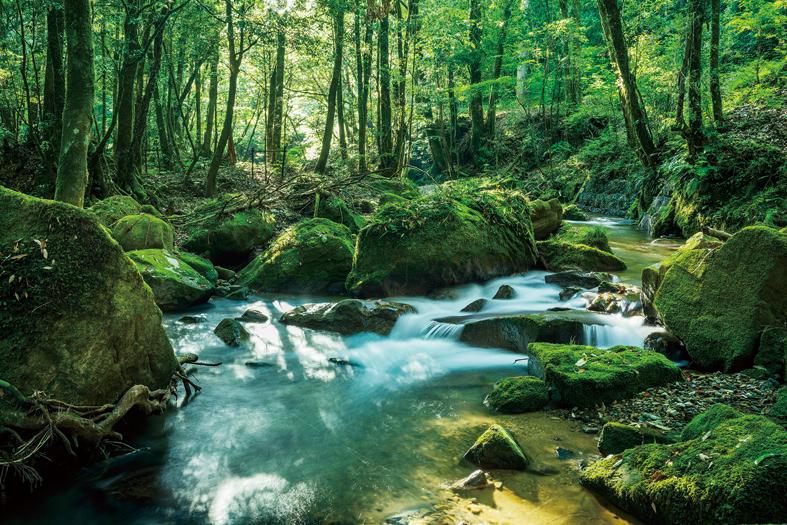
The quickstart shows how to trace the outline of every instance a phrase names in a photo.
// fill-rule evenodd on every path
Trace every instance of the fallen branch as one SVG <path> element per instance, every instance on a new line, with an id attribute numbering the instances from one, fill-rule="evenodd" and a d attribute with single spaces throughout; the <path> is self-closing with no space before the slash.
<path id="1" fill-rule="evenodd" d="M 726 241 L 732 237 L 732 234 L 705 226 L 704 225 L 701 229 L 702 232 L 706 234 L 717 238 L 722 241 Z"/>

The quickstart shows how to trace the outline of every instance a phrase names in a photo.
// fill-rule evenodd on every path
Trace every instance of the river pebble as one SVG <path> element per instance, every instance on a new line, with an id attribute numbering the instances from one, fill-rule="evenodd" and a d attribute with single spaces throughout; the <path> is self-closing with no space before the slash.
<path id="1" fill-rule="evenodd" d="M 679 431 L 696 415 L 703 412 L 716 403 L 724 403 L 746 413 L 763 414 L 774 402 L 779 384 L 772 380 L 758 380 L 744 374 L 702 373 L 691 371 L 685 371 L 686 381 L 673 383 L 659 387 L 650 388 L 630 398 L 616 401 L 609 405 L 603 404 L 591 409 L 561 409 L 550 411 L 559 416 L 582 424 L 582 432 L 595 433 L 605 422 L 614 421 L 625 423 L 645 425 L 663 431 Z"/>

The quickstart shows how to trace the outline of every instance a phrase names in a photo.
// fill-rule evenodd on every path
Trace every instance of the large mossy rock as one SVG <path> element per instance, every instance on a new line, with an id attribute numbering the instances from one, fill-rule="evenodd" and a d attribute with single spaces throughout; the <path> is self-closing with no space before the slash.
<path id="1" fill-rule="evenodd" d="M 520 352 L 526 352 L 530 343 L 535 342 L 569 343 L 575 341 L 581 341 L 583 337 L 584 325 L 598 322 L 596 315 L 588 312 L 576 311 L 569 312 L 553 312 L 495 317 L 469 323 L 465 325 L 460 336 L 460 340 L 467 344 L 479 347 L 492 348 L 500 348 Z"/>
<path id="2" fill-rule="evenodd" d="M 508 190 L 471 188 L 468 184 L 444 185 L 431 193 L 399 204 L 384 206 L 359 233 L 352 271 L 346 282 L 349 292 L 362 297 L 378 297 L 394 295 L 423 294 L 445 286 L 487 279 L 527 270 L 535 263 L 535 245 L 527 200 L 522 193 Z"/>
<path id="3" fill-rule="evenodd" d="M 176 255 L 180 260 L 195 270 L 206 279 L 214 286 L 217 284 L 219 277 L 218 271 L 211 261 L 198 255 L 187 252 L 181 252 Z"/>
<path id="4" fill-rule="evenodd" d="M 607 235 L 605 229 L 599 226 L 591 226 L 568 224 L 564 224 L 554 238 L 560 241 L 576 244 L 580 244 L 592 247 L 605 252 L 612 253 Z"/>
<path id="5" fill-rule="evenodd" d="M 538 378 L 530 376 L 518 376 L 503 379 L 494 384 L 492 391 L 486 397 L 484 403 L 491 408 L 502 413 L 520 413 L 541 410 L 548 402 L 548 390 L 545 382 Z"/>
<path id="6" fill-rule="evenodd" d="M 599 437 L 598 449 L 602 455 L 617 454 L 634 447 L 648 443 L 674 443 L 675 439 L 671 436 L 647 428 L 628 425 L 616 422 L 608 422 L 602 428 Z"/>
<path id="7" fill-rule="evenodd" d="M 272 242 L 268 249 L 256 258 L 238 274 L 239 285 L 261 292 L 318 293 L 343 294 L 345 280 L 352 266 L 353 250 L 353 237 L 348 227 L 323 218 L 303 220 L 291 226 Z"/>
<path id="8" fill-rule="evenodd" d="M 534 236 L 536 240 L 544 240 L 560 229 L 562 221 L 563 209 L 561 203 L 556 199 L 552 199 L 548 201 L 537 200 L 531 201 L 531 210 L 530 214 L 533 225 Z"/>
<path id="9" fill-rule="evenodd" d="M 541 343 L 531 343 L 528 348 L 529 359 L 528 366 L 530 374 L 544 379 L 549 387 L 551 398 L 564 406 L 592 407 L 599 404 L 625 398 L 648 388 L 682 380 L 682 373 L 678 367 L 661 354 L 635 347 L 617 346 L 606 350 L 588 346 Z"/>
<path id="10" fill-rule="evenodd" d="M 66 204 L 29 197 L 0 187 L 0 287 L 0 378 L 15 384 L 26 396 L 39 389 L 49 396 L 77 405 L 99 405 L 115 402 L 131 385 L 142 384 L 155 388 L 167 387 L 177 365 L 172 348 L 162 327 L 160 310 L 156 307 L 153 296 L 132 263 L 91 213 Z"/>
<path id="11" fill-rule="evenodd" d="M 112 235 L 126 251 L 150 249 L 161 249 L 172 251 L 174 247 L 174 231 L 171 225 L 165 221 L 150 214 L 143 213 L 135 215 L 128 215 L 117 221 L 112 229 Z"/>
<path id="12" fill-rule="evenodd" d="M 188 308 L 208 301 L 215 289 L 214 285 L 193 268 L 176 256 L 164 250 L 150 249 L 127 252 L 128 256 L 136 265 L 140 273 L 153 292 L 156 302 L 163 311 L 173 311 Z"/>
<path id="13" fill-rule="evenodd" d="M 585 221 L 589 220 L 588 214 L 578 206 L 575 204 L 570 204 L 563 207 L 563 220 L 581 221 Z"/>
<path id="14" fill-rule="evenodd" d="M 787 432 L 780 426 L 761 416 L 740 414 L 733 411 L 731 417 L 705 422 L 707 413 L 698 415 L 690 424 L 705 430 L 701 434 L 672 445 L 656 444 L 642 445 L 594 463 L 580 474 L 582 484 L 598 492 L 612 503 L 636 516 L 647 523 L 674 524 L 779 523 L 787 516 L 787 498 L 784 490 L 787 485 Z"/>
<path id="15" fill-rule="evenodd" d="M 108 197 L 93 204 L 89 209 L 105 227 L 111 228 L 120 219 L 126 216 L 139 214 L 142 210 L 142 206 L 133 197 L 122 195 L 117 195 Z"/>
<path id="16" fill-rule="evenodd" d="M 416 312 L 415 308 L 407 304 L 387 301 L 364 301 L 356 299 L 347 299 L 334 303 L 328 303 L 310 304 L 299 306 L 281 316 L 280 321 L 284 324 L 304 327 L 313 329 L 337 332 L 343 334 L 352 334 L 364 332 L 372 332 L 386 335 L 390 333 L 399 317 L 405 314 Z"/>
<path id="17" fill-rule="evenodd" d="M 464 455 L 465 459 L 483 468 L 500 469 L 525 470 L 531 462 L 512 435 L 504 428 L 496 424 L 489 427 L 476 441 Z"/>
<path id="18" fill-rule="evenodd" d="M 341 198 L 335 197 L 325 197 L 318 201 L 314 215 L 315 217 L 328 219 L 340 224 L 347 226 L 351 232 L 356 233 L 363 227 L 364 223 L 363 217 L 353 212 Z"/>
<path id="19" fill-rule="evenodd" d="M 544 241 L 539 241 L 537 245 L 538 253 L 541 264 L 546 270 L 555 272 L 571 270 L 588 271 L 624 271 L 627 267 L 623 260 L 609 252 L 584 244 L 569 242 L 557 239 L 551 239 Z"/>
<path id="20" fill-rule="evenodd" d="M 265 246 L 275 235 L 275 220 L 273 215 L 254 209 L 234 213 L 220 220 L 207 223 L 192 231 L 184 244 L 184 248 L 191 252 L 208 257 L 216 264 L 233 267 L 244 264 L 248 261 L 253 251 L 257 247 Z"/>
<path id="21" fill-rule="evenodd" d="M 752 365 L 763 329 L 769 326 L 783 326 L 787 319 L 787 236 L 774 229 L 759 226 L 744 228 L 714 250 L 700 247 L 682 249 L 668 261 L 668 268 L 656 293 L 654 303 L 660 318 L 668 330 L 683 341 L 695 366 L 705 369 L 739 370 Z"/>

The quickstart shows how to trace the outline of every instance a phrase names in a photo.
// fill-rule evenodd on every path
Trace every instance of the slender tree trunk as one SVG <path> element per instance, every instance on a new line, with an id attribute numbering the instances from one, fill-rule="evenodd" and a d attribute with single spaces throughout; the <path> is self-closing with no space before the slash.
<path id="1" fill-rule="evenodd" d="M 119 72 L 117 101 L 115 108 L 117 115 L 117 130 L 113 147 L 114 151 L 118 186 L 127 191 L 133 191 L 133 164 L 131 144 L 133 137 L 134 111 L 134 87 L 136 78 L 137 68 L 140 61 L 140 48 L 138 40 L 139 6 L 139 0 L 130 0 L 126 5 L 126 11 L 124 23 L 124 37 L 122 59 L 122 64 Z"/>
<path id="2" fill-rule="evenodd" d="M 284 115 L 283 107 L 284 97 L 284 84 L 286 41 L 286 36 L 283 30 L 280 30 L 277 35 L 277 48 L 273 90 L 273 106 L 271 132 L 271 154 L 270 159 L 273 164 L 281 159 L 282 139 L 284 123 L 283 121 Z"/>
<path id="3" fill-rule="evenodd" d="M 360 173 L 366 173 L 368 169 L 367 162 L 368 99 L 371 68 L 371 51 L 373 35 L 373 28 L 367 12 L 365 19 L 365 31 L 363 48 L 361 44 L 361 9 L 359 4 L 355 16 L 356 62 L 358 81 L 358 121 L 359 125 L 358 132 L 358 169 Z"/>
<path id="4" fill-rule="evenodd" d="M 62 119 L 65 100 L 65 66 L 63 58 L 64 46 L 64 13 L 61 5 L 51 4 L 48 9 L 47 16 L 47 64 L 45 76 L 44 107 L 44 114 L 48 132 L 49 146 L 46 156 L 46 164 L 45 169 L 49 172 L 50 180 L 55 181 L 57 172 L 58 159 L 60 152 L 60 140 L 62 132 Z"/>
<path id="5" fill-rule="evenodd" d="M 162 167 L 166 169 L 171 169 L 172 165 L 173 155 L 169 137 L 167 133 L 167 127 L 163 111 L 160 100 L 158 87 L 154 86 L 154 98 L 156 122 L 159 138 L 159 144 L 162 161 Z"/>
<path id="6" fill-rule="evenodd" d="M 717 125 L 723 121 L 723 116 L 721 92 L 719 74 L 719 57 L 720 35 L 720 0 L 711 0 L 711 33 L 710 56 L 710 90 L 714 120 Z"/>
<path id="7" fill-rule="evenodd" d="M 196 129 L 195 136 L 197 141 L 200 141 L 200 137 L 202 136 L 202 96 L 201 65 L 196 67 L 195 86 L 195 102 L 196 124 Z"/>
<path id="8" fill-rule="evenodd" d="M 214 124 L 216 120 L 216 115 L 218 92 L 218 67 L 219 57 L 218 42 L 216 42 L 214 51 L 211 57 L 208 101 L 206 116 L 206 124 L 204 136 L 202 143 L 202 154 L 206 156 L 210 155 L 212 150 L 213 137 L 214 133 Z"/>
<path id="9" fill-rule="evenodd" d="M 705 9 L 703 0 L 690 0 L 689 6 L 690 12 L 690 29 L 691 51 L 689 62 L 688 82 L 689 116 L 689 123 L 686 136 L 689 152 L 689 159 L 693 160 L 702 151 L 704 139 L 702 127 L 701 84 L 702 35 Z"/>
<path id="10" fill-rule="evenodd" d="M 88 177 L 87 164 L 87 155 L 90 137 L 94 91 L 93 64 L 93 54 L 90 0 L 64 0 L 66 38 L 67 42 L 67 71 L 60 159 L 54 199 L 72 204 L 79 207 L 83 206 Z"/>
<path id="11" fill-rule="evenodd" d="M 508 22 L 511 17 L 512 7 L 513 0 L 507 0 L 503 6 L 503 16 L 498 37 L 494 67 L 493 72 L 493 81 L 496 81 L 500 78 L 502 70 L 502 66 L 506 39 L 507 35 Z M 489 96 L 487 114 L 487 136 L 493 141 L 496 131 L 496 104 L 498 88 L 495 82 L 493 82 Z"/>
<path id="12" fill-rule="evenodd" d="M 481 69 L 482 59 L 481 41 L 482 37 L 482 29 L 480 0 L 470 0 L 469 23 L 469 41 L 471 48 L 471 56 L 469 66 L 469 73 L 472 92 L 470 102 L 471 134 L 471 146 L 473 153 L 477 154 L 480 150 L 484 133 L 483 99 L 479 85 L 482 79 L 482 73 Z"/>
<path id="13" fill-rule="evenodd" d="M 629 141 L 644 166 L 651 170 L 655 169 L 656 160 L 655 156 L 656 150 L 649 127 L 647 118 L 637 86 L 635 77 L 630 68 L 627 43 L 624 35 L 622 19 L 616 0 L 597 0 L 598 8 L 602 27 L 607 43 L 612 64 L 617 77 L 618 91 L 626 125 Z"/>
<path id="14" fill-rule="evenodd" d="M 334 24 L 335 43 L 334 56 L 334 62 L 331 82 L 328 95 L 326 122 L 323 135 L 320 155 L 315 169 L 319 173 L 324 173 L 327 166 L 334 128 L 338 91 L 341 87 L 341 73 L 344 31 L 344 12 L 340 8 L 335 15 Z"/>
<path id="15" fill-rule="evenodd" d="M 379 124 L 378 128 L 379 138 L 379 145 L 380 167 L 384 172 L 390 172 L 394 166 L 393 149 L 392 115 L 391 100 L 391 81 L 389 35 L 389 22 L 390 0 L 384 0 L 383 5 L 384 12 L 381 16 L 378 40 L 379 109 Z"/>
<path id="16" fill-rule="evenodd" d="M 684 112 L 686 89 L 686 82 L 691 54 L 692 39 L 691 22 L 688 21 L 683 56 L 681 66 L 678 72 L 677 79 L 677 96 L 675 122 L 674 129 L 683 134 L 686 129 L 686 124 L 684 116 Z"/>

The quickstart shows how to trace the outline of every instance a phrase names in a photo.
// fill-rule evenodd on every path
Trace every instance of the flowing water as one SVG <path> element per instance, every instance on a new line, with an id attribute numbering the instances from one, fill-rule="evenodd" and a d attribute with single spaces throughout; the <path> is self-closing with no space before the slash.
<path id="1" fill-rule="evenodd" d="M 317 297 L 256 297 L 245 303 L 217 299 L 192 314 L 206 317 L 202 324 L 183 324 L 177 315 L 166 315 L 165 325 L 176 351 L 198 353 L 202 361 L 222 361 L 221 367 L 200 368 L 195 378 L 205 390 L 164 416 L 148 419 L 148 429 L 133 439 L 137 451 L 90 468 L 67 488 L 60 487 L 34 508 L 18 512 L 12 523 L 148 524 L 333 523 L 381 523 L 394 514 L 437 509 L 441 523 L 621 523 L 632 519 L 603 504 L 577 484 L 576 460 L 557 460 L 555 446 L 573 450 L 579 458 L 595 453 L 595 439 L 565 421 L 540 413 L 512 416 L 495 415 L 481 403 L 495 380 L 526 371 L 520 355 L 506 351 L 468 347 L 458 341 L 464 322 L 477 317 L 544 311 L 554 307 L 585 308 L 583 297 L 560 302 L 557 287 L 544 283 L 544 272 L 531 272 L 456 288 L 444 299 L 400 298 L 416 307 L 419 313 L 401 318 L 389 337 L 368 334 L 346 337 L 272 323 L 246 324 L 253 337 L 247 346 L 235 349 L 224 346 L 211 330 L 221 320 L 253 307 L 275 318 L 298 305 L 325 299 Z M 473 492 L 463 499 L 443 489 L 440 485 L 466 476 L 474 468 L 460 460 L 463 452 L 492 421 L 511 429 L 542 473 L 494 472 L 503 489 Z M 640 269 L 666 256 L 675 246 L 652 243 L 628 224 L 602 218 L 591 222 L 607 227 L 613 248 L 631 267 L 619 277 L 626 282 L 638 282 Z M 585 328 L 585 342 L 600 346 L 641 343 L 651 330 L 638 318 L 599 315 L 599 322 Z M 470 318 L 460 310 L 476 298 L 491 298 L 501 284 L 511 285 L 517 293 L 513 300 L 489 300 L 482 311 Z"/>

